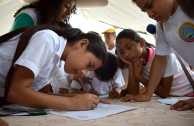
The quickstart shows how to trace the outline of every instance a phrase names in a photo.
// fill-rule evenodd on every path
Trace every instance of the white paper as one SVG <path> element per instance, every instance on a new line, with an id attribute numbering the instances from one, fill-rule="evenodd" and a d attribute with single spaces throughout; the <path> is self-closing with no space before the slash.
<path id="1" fill-rule="evenodd" d="M 84 111 L 60 111 L 62 110 L 58 111 L 50 111 L 51 114 L 55 114 L 57 115 L 64 116 L 80 120 L 89 120 L 96 119 L 108 116 L 130 110 L 136 109 L 136 107 L 123 106 L 107 104 L 99 103 L 97 108 L 93 109 L 94 110 Z"/>
<path id="2" fill-rule="evenodd" d="M 176 103 L 180 100 L 184 100 L 182 99 L 158 99 L 158 101 L 164 104 L 171 105 L 175 104 Z"/>

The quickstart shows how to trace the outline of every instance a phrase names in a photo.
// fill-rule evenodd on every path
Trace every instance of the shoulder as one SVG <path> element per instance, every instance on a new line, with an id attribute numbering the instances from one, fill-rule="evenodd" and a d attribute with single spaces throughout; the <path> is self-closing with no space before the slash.
<path id="1" fill-rule="evenodd" d="M 35 8 L 25 8 L 27 9 L 23 9 L 17 16 L 21 14 L 21 13 L 25 13 L 31 16 L 32 17 L 33 17 L 37 16 L 37 12 Z"/>
<path id="2" fill-rule="evenodd" d="M 36 43 L 36 41 L 39 42 L 43 43 L 47 43 L 47 44 L 55 46 L 59 44 L 60 38 L 60 36 L 58 34 L 51 30 L 47 29 L 43 30 L 41 30 L 37 32 L 32 36 L 30 40 L 34 42 L 32 43 Z"/>
<path id="3" fill-rule="evenodd" d="M 36 9 L 34 8 L 25 8 L 27 9 L 23 9 L 20 13 L 17 14 L 16 18 L 20 15 L 26 14 L 30 16 L 33 20 L 36 25 L 37 22 L 38 14 Z"/>

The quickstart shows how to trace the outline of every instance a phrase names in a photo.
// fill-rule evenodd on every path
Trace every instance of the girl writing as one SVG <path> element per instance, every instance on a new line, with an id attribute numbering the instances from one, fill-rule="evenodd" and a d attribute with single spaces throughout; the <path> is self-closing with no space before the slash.
<path id="1" fill-rule="evenodd" d="M 106 48 L 104 43 L 100 37 L 95 36 L 91 34 L 84 34 L 78 29 L 62 29 L 55 27 L 41 25 L 28 28 L 25 27 L 11 32 L 4 35 L 0 37 L 0 88 L 1 92 L 0 96 L 4 97 L 4 101 L 6 101 L 17 104 L 37 108 L 47 108 L 67 110 L 88 110 L 96 107 L 100 100 L 97 96 L 89 94 L 79 95 L 71 98 L 67 97 L 57 96 L 38 92 L 39 89 L 52 82 L 54 76 L 57 70 L 60 60 L 64 60 L 66 62 L 64 68 L 66 72 L 76 74 L 81 73 L 84 71 L 92 70 L 96 69 L 102 65 L 105 61 L 107 56 Z"/>

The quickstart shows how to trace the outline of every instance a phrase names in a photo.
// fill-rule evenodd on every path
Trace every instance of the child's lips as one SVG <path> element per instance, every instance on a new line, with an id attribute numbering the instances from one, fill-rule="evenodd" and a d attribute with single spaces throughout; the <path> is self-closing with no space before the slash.
<path id="1" fill-rule="evenodd" d="M 127 61 L 132 62 L 133 62 L 133 59 L 135 58 L 128 58 Z"/>

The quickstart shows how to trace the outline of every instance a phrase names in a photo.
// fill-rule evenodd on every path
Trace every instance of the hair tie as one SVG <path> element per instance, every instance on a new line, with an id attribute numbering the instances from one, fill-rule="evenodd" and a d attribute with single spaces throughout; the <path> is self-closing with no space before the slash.
<path id="1" fill-rule="evenodd" d="M 84 32 L 79 33 L 82 34 L 84 34 Z"/>

